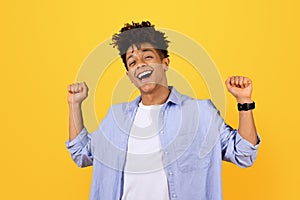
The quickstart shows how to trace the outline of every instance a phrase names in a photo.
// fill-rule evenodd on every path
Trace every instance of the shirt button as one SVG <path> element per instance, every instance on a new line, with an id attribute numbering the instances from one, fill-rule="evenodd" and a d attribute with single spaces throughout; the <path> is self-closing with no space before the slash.
<path id="1" fill-rule="evenodd" d="M 177 198 L 177 196 L 174 192 L 172 195 L 172 198 Z"/>
<path id="2" fill-rule="evenodd" d="M 168 174 L 169 176 L 173 176 L 173 172 L 169 171 Z"/>
<path id="3" fill-rule="evenodd" d="M 169 152 L 168 151 L 164 151 L 164 153 L 166 156 Z"/>
<path id="4" fill-rule="evenodd" d="M 160 134 L 164 134 L 164 131 L 160 131 Z"/>

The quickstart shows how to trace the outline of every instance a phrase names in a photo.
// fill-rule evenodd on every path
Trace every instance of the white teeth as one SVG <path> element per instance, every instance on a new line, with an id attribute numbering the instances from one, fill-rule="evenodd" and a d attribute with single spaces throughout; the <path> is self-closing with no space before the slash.
<path id="1" fill-rule="evenodd" d="M 140 79 L 144 78 L 143 77 L 148 75 L 152 73 L 152 71 L 147 71 L 140 73 L 137 77 Z"/>

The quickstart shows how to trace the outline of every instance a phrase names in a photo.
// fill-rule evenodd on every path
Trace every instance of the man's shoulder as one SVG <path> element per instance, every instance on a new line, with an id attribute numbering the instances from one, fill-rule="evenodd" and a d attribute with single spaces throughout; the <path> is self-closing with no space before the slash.
<path id="1" fill-rule="evenodd" d="M 199 99 L 193 98 L 189 96 L 185 95 L 182 95 L 182 99 L 181 104 L 183 106 L 193 106 L 197 105 L 200 109 L 204 109 L 215 110 L 216 108 L 211 99 Z"/>
<path id="2" fill-rule="evenodd" d="M 123 102 L 121 103 L 112 104 L 110 108 L 111 109 L 123 109 L 128 107 L 131 102 Z"/>
<path id="3" fill-rule="evenodd" d="M 110 107 L 108 111 L 107 116 L 111 116 L 112 115 L 121 117 L 121 116 L 125 117 L 123 116 L 131 115 L 135 110 L 138 106 L 138 99 L 136 99 L 130 102 L 125 102 L 113 104 Z"/>
<path id="4" fill-rule="evenodd" d="M 120 114 L 125 112 L 129 110 L 131 106 L 131 102 L 121 102 L 123 103 L 112 104 L 108 111 L 108 114 L 112 112 L 114 113 L 118 113 Z"/>
<path id="5" fill-rule="evenodd" d="M 188 106 L 188 107 L 197 105 L 199 108 L 204 109 L 215 110 L 216 108 L 213 103 L 211 99 L 200 99 L 194 98 L 192 97 L 181 93 L 174 88 L 172 88 L 173 94 L 173 99 L 176 99 L 178 103 L 179 102 L 181 106 L 186 107 L 184 106 Z"/>

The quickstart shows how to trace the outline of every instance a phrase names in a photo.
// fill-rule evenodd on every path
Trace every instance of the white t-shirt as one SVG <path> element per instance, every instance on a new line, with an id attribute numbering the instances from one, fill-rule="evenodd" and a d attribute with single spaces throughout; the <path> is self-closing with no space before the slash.
<path id="1" fill-rule="evenodd" d="M 128 150 L 126 158 L 124 177 L 124 188 L 122 200 L 169 200 L 169 196 L 167 180 L 165 172 L 163 168 L 161 149 L 159 134 L 160 130 L 159 123 L 159 115 L 162 105 L 156 105 L 146 106 L 140 103 L 131 129 L 128 144 Z"/>

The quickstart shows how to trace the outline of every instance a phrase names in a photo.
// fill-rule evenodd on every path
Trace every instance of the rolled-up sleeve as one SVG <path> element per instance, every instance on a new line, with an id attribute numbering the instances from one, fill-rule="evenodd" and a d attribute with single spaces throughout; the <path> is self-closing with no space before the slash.
<path id="1" fill-rule="evenodd" d="M 252 166 L 257 156 L 257 152 L 260 142 L 260 138 L 258 133 L 257 132 L 258 141 L 256 145 L 252 144 L 241 136 L 236 129 L 233 129 L 228 125 L 224 123 L 221 129 L 221 138 L 222 154 L 223 160 L 231 162 L 241 167 L 248 167 Z"/>
<path id="2" fill-rule="evenodd" d="M 66 146 L 71 155 L 72 158 L 75 163 L 80 167 L 84 167 L 91 166 L 93 163 L 93 157 L 91 153 L 91 139 L 87 130 L 85 129 L 87 128 L 83 128 L 76 138 L 71 141 L 67 141 L 66 144 Z"/>

